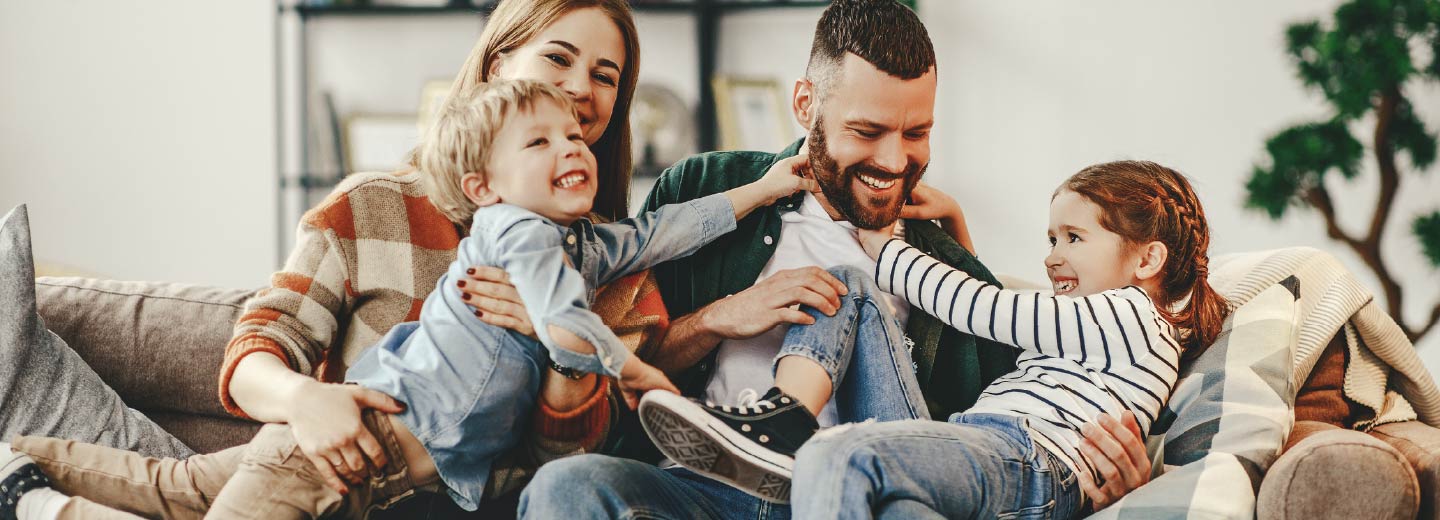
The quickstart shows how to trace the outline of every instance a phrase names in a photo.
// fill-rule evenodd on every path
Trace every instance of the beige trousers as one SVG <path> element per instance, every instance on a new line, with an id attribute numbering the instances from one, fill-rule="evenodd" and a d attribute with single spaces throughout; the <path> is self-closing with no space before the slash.
<path id="1" fill-rule="evenodd" d="M 61 512 L 60 519 L 133 519 L 142 517 L 176 519 L 221 518 L 253 519 L 364 518 L 372 509 L 388 507 L 413 494 L 416 490 L 387 416 L 369 409 L 363 415 L 363 421 L 384 447 L 389 461 L 381 477 L 372 477 L 343 496 L 327 486 L 321 475 L 299 449 L 288 425 L 272 424 L 264 426 L 250 443 L 212 454 L 194 456 L 185 460 L 148 458 L 131 452 L 71 441 L 46 438 L 18 437 L 11 448 L 33 458 L 58 491 L 74 497 Z"/>

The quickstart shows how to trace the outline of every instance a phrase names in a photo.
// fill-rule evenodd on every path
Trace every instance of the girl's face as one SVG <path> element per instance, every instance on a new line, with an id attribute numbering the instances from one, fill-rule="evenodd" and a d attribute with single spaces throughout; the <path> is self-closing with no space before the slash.
<path id="1" fill-rule="evenodd" d="M 574 99 L 585 144 L 593 145 L 604 134 L 612 115 L 626 58 L 624 41 L 617 25 L 600 8 L 586 8 L 572 11 L 560 17 L 524 45 L 497 57 L 491 65 L 490 76 L 505 79 L 528 79 L 552 83 L 568 93 Z"/>
<path id="2" fill-rule="evenodd" d="M 1140 248 L 1126 248 L 1124 239 L 1119 235 L 1103 228 L 1100 223 L 1101 208 L 1088 198 L 1067 190 L 1058 193 L 1051 201 L 1048 235 L 1052 250 L 1044 262 L 1056 296 L 1082 297 L 1131 285 L 1141 285 L 1141 280 L 1135 276 L 1141 261 Z"/>

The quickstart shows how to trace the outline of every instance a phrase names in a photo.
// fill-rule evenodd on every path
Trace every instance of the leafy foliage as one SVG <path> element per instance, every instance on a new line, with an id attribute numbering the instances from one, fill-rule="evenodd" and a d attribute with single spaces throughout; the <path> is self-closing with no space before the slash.
<path id="1" fill-rule="evenodd" d="M 1401 307 L 1401 288 L 1382 261 L 1379 243 L 1396 195 L 1400 189 L 1402 167 L 1420 175 L 1437 160 L 1437 135 L 1420 119 L 1405 96 L 1407 82 L 1440 79 L 1440 0 L 1351 0 L 1338 7 L 1329 21 L 1308 21 L 1288 26 L 1285 33 L 1286 50 L 1303 85 L 1322 95 L 1334 111 L 1326 121 L 1300 124 L 1277 132 L 1265 141 L 1266 158 L 1255 165 L 1246 184 L 1246 206 L 1279 220 L 1291 207 L 1312 206 L 1325 218 L 1328 235 L 1348 245 L 1377 274 L 1386 290 L 1388 310 L 1398 321 Z M 1337 225 L 1335 205 L 1325 188 L 1324 177 L 1334 171 L 1348 181 L 1357 177 L 1366 151 L 1374 156 L 1380 175 L 1380 196 L 1365 236 L 1354 236 Z M 1440 210 L 1416 219 L 1411 226 L 1431 264 L 1440 268 Z M 1440 305 L 1417 329 L 1400 324 L 1413 341 L 1440 323 Z M 1365 142 L 1351 134 L 1351 130 L 1368 126 L 1372 133 Z M 1408 166 L 1397 162 L 1401 157 L 1410 159 Z"/>
<path id="2" fill-rule="evenodd" d="M 1440 267 L 1440 210 L 1418 218 L 1414 221 L 1412 229 L 1419 239 L 1424 253 L 1433 266 Z"/>

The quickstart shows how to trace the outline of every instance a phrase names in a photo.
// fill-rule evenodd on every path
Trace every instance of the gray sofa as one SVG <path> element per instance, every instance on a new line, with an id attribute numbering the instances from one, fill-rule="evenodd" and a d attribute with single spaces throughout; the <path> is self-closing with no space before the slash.
<path id="1" fill-rule="evenodd" d="M 230 416 L 219 404 L 216 385 L 224 347 L 243 303 L 252 291 L 154 283 L 104 281 L 78 278 L 39 278 L 36 283 L 39 310 L 48 327 L 68 342 L 131 407 L 140 410 L 198 452 L 211 452 L 248 441 L 259 424 Z M 1313 519 L 1318 518 L 1439 519 L 1434 502 L 1440 478 L 1440 430 L 1415 422 L 1385 425 L 1370 435 L 1313 422 L 1302 422 L 1296 427 L 1285 452 L 1276 460 L 1259 491 L 1257 514 L 1262 518 Z M 435 515 L 433 503 L 427 512 L 392 512 L 391 517 L 454 516 L 453 505 L 447 513 Z M 1307 384 L 1304 391 L 1319 391 L 1320 384 Z"/>

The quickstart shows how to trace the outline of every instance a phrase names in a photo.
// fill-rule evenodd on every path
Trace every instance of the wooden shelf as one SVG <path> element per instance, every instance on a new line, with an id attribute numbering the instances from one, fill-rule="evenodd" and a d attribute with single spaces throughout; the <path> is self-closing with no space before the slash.
<path id="1" fill-rule="evenodd" d="M 487 1 L 475 4 L 453 3 L 442 6 L 414 6 L 392 5 L 281 5 L 281 11 L 293 10 L 303 17 L 440 15 L 485 15 L 494 10 L 496 2 Z M 701 8 L 707 8 L 722 12 L 772 8 L 812 8 L 828 6 L 830 2 L 826 0 L 772 0 L 758 1 L 692 0 L 688 1 L 639 0 L 631 2 L 631 8 L 637 12 L 689 12 Z"/>

